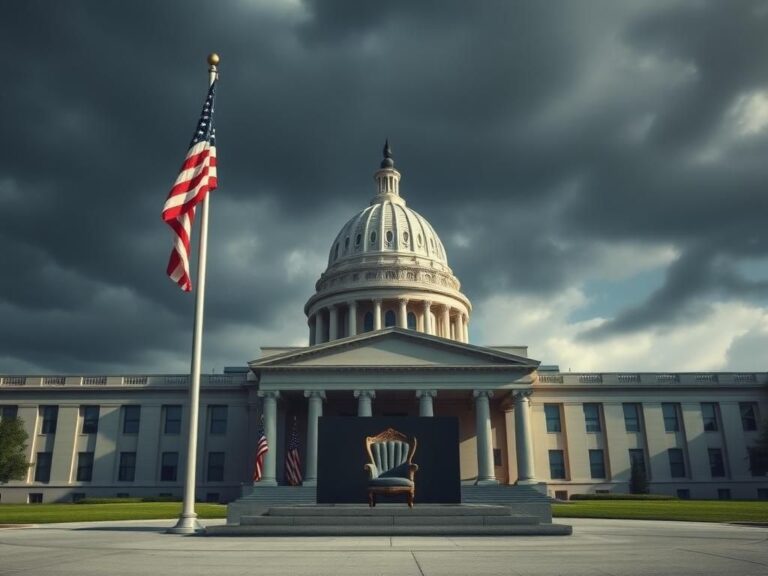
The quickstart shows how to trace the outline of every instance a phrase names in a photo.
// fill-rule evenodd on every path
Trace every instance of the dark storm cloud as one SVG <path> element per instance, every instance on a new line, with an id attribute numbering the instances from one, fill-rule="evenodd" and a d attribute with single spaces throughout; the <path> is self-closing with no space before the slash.
<path id="1" fill-rule="evenodd" d="M 0 32 L 6 56 L 0 102 L 4 115 L 0 154 L 0 319 L 0 356 L 12 359 L 0 371 L 33 365 L 45 370 L 161 369 L 186 363 L 193 298 L 180 294 L 163 274 L 171 240 L 158 215 L 205 94 L 204 56 L 213 48 L 223 54 L 217 110 L 221 198 L 213 202 L 206 325 L 216 342 L 206 362 L 243 362 L 242 349 L 255 349 L 263 342 L 242 343 L 233 335 L 284 330 L 285 310 L 295 310 L 296 334 L 304 334 L 301 312 L 336 230 L 372 196 L 371 177 L 384 136 L 391 137 L 406 199 L 432 222 L 447 245 L 452 266 L 475 301 L 500 291 L 553 293 L 578 277 L 599 242 L 671 243 L 682 251 L 660 292 L 603 328 L 603 335 L 664 321 L 709 290 L 750 299 L 761 292 L 721 262 L 766 254 L 766 238 L 759 218 L 766 213 L 766 141 L 756 137 L 705 166 L 690 163 L 692 150 L 718 139 L 718 121 L 739 94 L 766 86 L 764 66 L 766 12 L 759 3 L 625 4 L 613 2 L 308 2 L 297 7 L 283 2 L 69 2 L 18 2 L 5 7 Z M 635 67 L 617 65 L 600 78 L 618 48 L 632 58 L 657 59 L 659 68 L 639 77 Z M 626 139 L 626 125 L 651 117 L 643 137 Z M 686 81 L 686 65 L 696 72 Z"/>

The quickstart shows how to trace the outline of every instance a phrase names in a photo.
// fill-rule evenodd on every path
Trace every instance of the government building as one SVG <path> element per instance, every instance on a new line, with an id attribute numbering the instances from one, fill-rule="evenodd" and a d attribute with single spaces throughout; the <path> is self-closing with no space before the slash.
<path id="1" fill-rule="evenodd" d="M 461 485 L 532 485 L 561 500 L 580 493 L 627 492 L 633 472 L 646 480 L 649 492 L 698 499 L 768 499 L 768 477 L 749 459 L 762 422 L 768 415 L 768 373 L 567 373 L 529 357 L 526 346 L 482 346 L 468 342 L 473 307 L 449 264 L 444 245 L 428 221 L 405 204 L 390 148 L 386 145 L 370 203 L 345 223 L 331 244 L 328 263 L 306 305 L 308 347 L 262 347 L 260 357 L 217 375 L 202 375 L 198 448 L 197 499 L 229 503 L 251 489 L 257 438 L 262 425 L 270 447 L 257 489 L 285 484 L 285 451 L 294 422 L 298 432 L 304 487 L 317 484 L 319 419 L 322 415 L 355 417 L 450 416 L 458 419 Z M 178 497 L 182 496 L 188 417 L 188 375 L 116 375 L 0 376 L 0 418 L 22 418 L 29 436 L 27 451 L 30 468 L 25 479 L 0 485 L 0 503 L 70 501 L 90 497 Z"/>

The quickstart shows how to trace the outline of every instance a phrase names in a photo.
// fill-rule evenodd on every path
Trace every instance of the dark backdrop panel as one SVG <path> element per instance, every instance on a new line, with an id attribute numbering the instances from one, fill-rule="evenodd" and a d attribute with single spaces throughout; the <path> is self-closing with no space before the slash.
<path id="1" fill-rule="evenodd" d="M 319 421 L 317 503 L 367 503 L 367 482 L 368 474 L 364 467 L 368 460 L 365 448 L 365 437 L 375 435 L 391 427 L 411 437 L 416 437 L 418 444 L 413 460 L 420 467 L 415 476 L 416 492 L 415 503 L 460 503 L 460 477 L 458 420 L 453 417 L 321 417 Z M 379 497 L 379 502 L 396 501 L 396 497 Z"/>

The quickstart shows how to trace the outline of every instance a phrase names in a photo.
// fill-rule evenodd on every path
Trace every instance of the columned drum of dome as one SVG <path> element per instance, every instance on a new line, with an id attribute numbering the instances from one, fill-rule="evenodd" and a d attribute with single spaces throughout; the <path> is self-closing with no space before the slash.
<path id="1" fill-rule="evenodd" d="M 463 342 L 467 341 L 466 325 L 472 309 L 470 301 L 460 290 L 460 283 L 448 265 L 444 246 L 434 229 L 425 218 L 407 206 L 399 190 L 401 175 L 395 168 L 391 150 L 387 142 L 379 170 L 375 171 L 376 192 L 369 205 L 351 218 L 341 228 L 330 248 L 327 268 L 316 283 L 316 292 L 304 306 L 310 332 L 310 346 L 372 330 L 379 330 L 392 325 Z"/>

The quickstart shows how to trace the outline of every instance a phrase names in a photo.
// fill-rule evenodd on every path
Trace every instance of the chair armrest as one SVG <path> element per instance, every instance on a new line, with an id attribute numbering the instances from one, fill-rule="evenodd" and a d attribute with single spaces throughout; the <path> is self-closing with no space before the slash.
<path id="1" fill-rule="evenodd" d="M 378 472 L 377 468 L 374 464 L 368 463 L 364 465 L 364 470 L 367 470 L 369 474 L 369 479 L 374 479 L 378 477 Z"/>
<path id="2" fill-rule="evenodd" d="M 413 481 L 415 472 L 418 471 L 419 467 L 417 464 L 410 463 L 409 466 L 409 478 L 412 482 Z"/>

